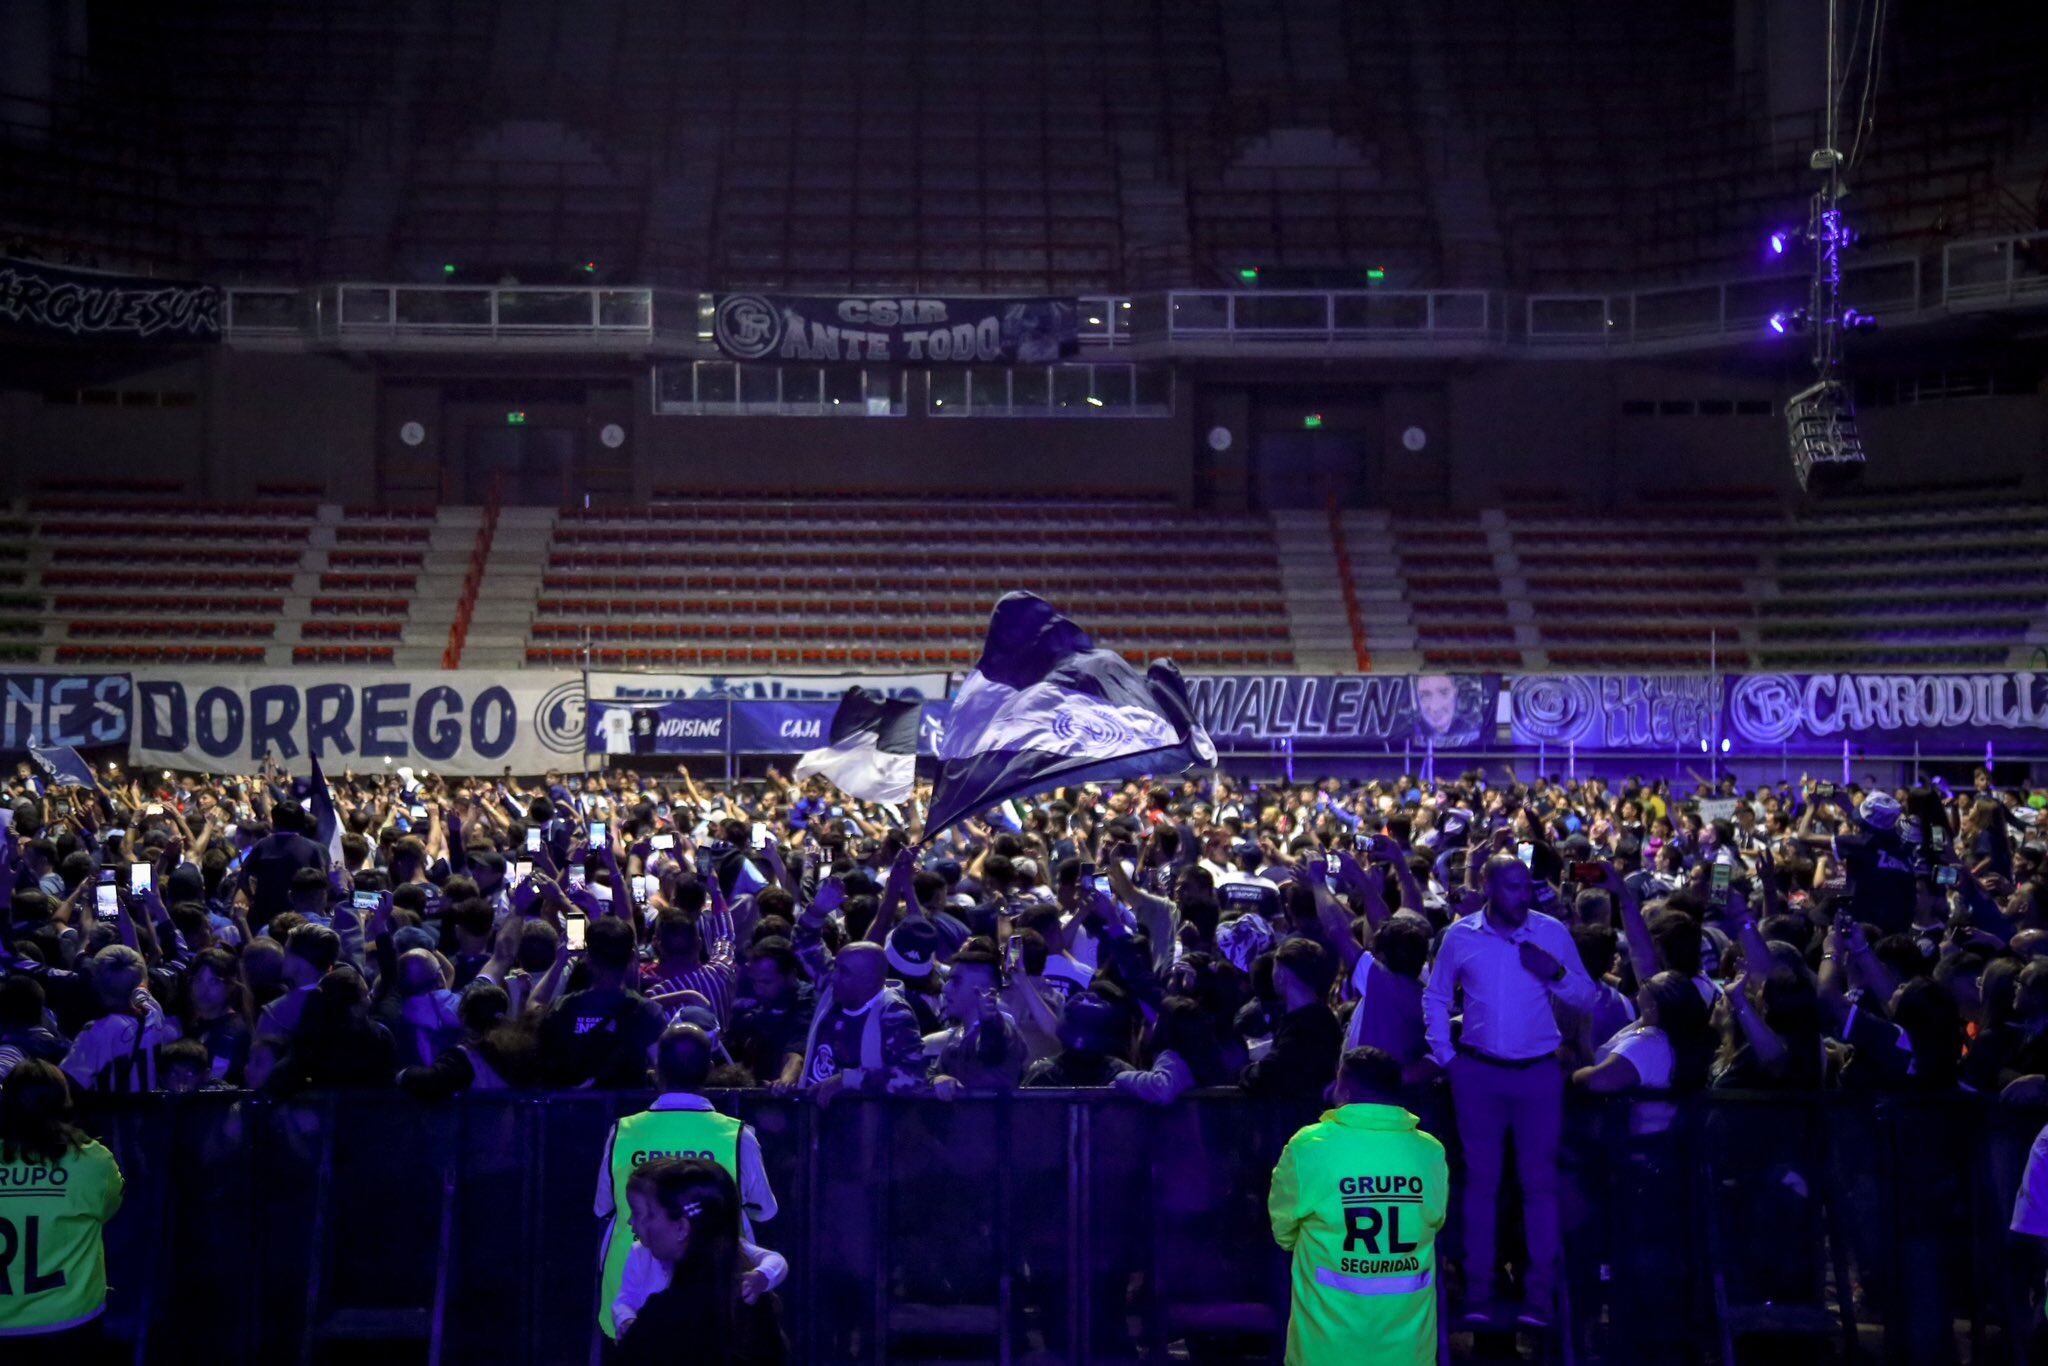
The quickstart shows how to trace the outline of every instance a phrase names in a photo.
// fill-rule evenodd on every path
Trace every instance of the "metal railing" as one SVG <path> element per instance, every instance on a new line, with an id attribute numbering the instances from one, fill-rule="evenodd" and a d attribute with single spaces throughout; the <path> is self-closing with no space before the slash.
<path id="1" fill-rule="evenodd" d="M 347 283 L 322 289 L 322 337 L 342 341 L 417 339 L 528 341 L 573 338 L 588 342 L 622 342 L 645 348 L 655 336 L 655 290 L 643 288 L 473 286 L 429 286 Z M 331 312 L 323 306 L 329 297 L 334 302 Z"/>
<path id="2" fill-rule="evenodd" d="M 1805 274 L 1786 274 L 1661 287 L 1611 294 L 1544 294 L 1524 299 L 1523 334 L 1530 346 L 1622 346 L 1646 343 L 1705 340 L 1731 335 L 1760 336 L 1774 314 L 1803 308 L 1810 284 Z M 1853 293 L 1858 308 L 1866 312 L 1913 313 L 1922 307 L 1920 261 L 1912 256 L 1855 263 L 1845 271 L 1845 289 Z"/>
<path id="3" fill-rule="evenodd" d="M 1264 1202 L 1279 1149 L 1317 1111 L 1204 1092 L 1155 1108 L 1093 1090 L 814 1105 L 753 1090 L 715 1093 L 714 1103 L 754 1125 L 780 1212 L 754 1236 L 788 1256 L 792 1274 L 778 1294 L 797 1361 L 1165 1360 L 1176 1342 L 1208 1359 L 1273 1360 L 1288 1310 L 1287 1260 L 1272 1243 Z M 312 1359 L 322 1341 L 367 1334 L 437 1345 L 440 1359 L 521 1364 L 590 1359 L 600 1227 L 590 1203 L 610 1124 L 649 1098 L 611 1093 L 477 1093 L 429 1107 L 392 1092 L 354 1091 L 279 1102 L 237 1094 L 89 1098 L 88 1127 L 111 1147 L 127 1179 L 124 1207 L 109 1226 L 110 1334 L 143 1361 Z M 1684 1103 L 1574 1100 L 1561 1147 L 1567 1331 L 1585 1361 L 1699 1360 L 1717 1341 L 1730 1361 L 1760 1307 L 1820 1338 L 1881 1333 L 1891 1360 L 1931 1360 L 1962 1324 L 1973 1362 L 2017 1361 L 2029 1286 L 2004 1230 L 2028 1146 L 2045 1116 L 1961 1095 L 1925 1100 L 1836 1094 L 1708 1095 Z M 1417 1102 L 1424 1124 L 1452 1149 L 1452 1213 L 1438 1244 L 1443 1266 L 1457 1265 L 1461 1174 L 1441 1092 Z"/>
<path id="4" fill-rule="evenodd" d="M 2048 296 L 2048 230 L 1945 244 L 1942 257 L 1942 298 L 1948 307 L 1963 309 L 1994 306 L 2032 297 Z"/>
<path id="5" fill-rule="evenodd" d="M 1472 341 L 1493 339 L 1499 332 L 1502 296 L 1482 290 L 1202 291 L 1187 290 L 1130 299 L 1131 335 L 1135 342 L 1246 345 L 1311 342 L 1333 343 L 1396 340 Z"/>
<path id="6" fill-rule="evenodd" d="M 1623 291 L 1521 295 L 1477 289 L 1232 290 L 1196 289 L 1079 298 L 1079 342 L 1089 351 L 1142 346 L 1163 353 L 1390 346 L 1520 347 L 1535 355 L 1587 348 L 1663 350 L 1762 333 L 1772 315 L 1804 305 L 1808 280 L 1796 271 Z M 483 340 L 509 346 L 562 343 L 712 357 L 710 292 L 600 287 L 470 286 L 345 283 L 308 289 L 228 286 L 224 333 L 230 341 L 260 346 L 306 342 L 451 346 Z M 1875 313 L 1888 324 L 1929 320 L 1946 312 L 2035 305 L 2048 297 L 2048 231 L 1948 243 L 1935 278 L 1931 258 L 1896 257 L 1854 262 L 1847 270 L 1847 288 L 1859 310 Z"/>

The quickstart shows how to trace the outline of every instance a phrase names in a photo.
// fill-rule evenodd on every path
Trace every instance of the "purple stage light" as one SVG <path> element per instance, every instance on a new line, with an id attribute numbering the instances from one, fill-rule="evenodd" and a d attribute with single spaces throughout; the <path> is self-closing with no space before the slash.
<path id="1" fill-rule="evenodd" d="M 1784 334 L 1787 329 L 1786 315 L 1781 311 L 1772 314 L 1767 322 L 1773 333 Z"/>
<path id="2" fill-rule="evenodd" d="M 1770 249 L 1774 255 L 1783 255 L 1788 245 L 1788 234 L 1782 230 L 1771 233 L 1769 240 Z"/>

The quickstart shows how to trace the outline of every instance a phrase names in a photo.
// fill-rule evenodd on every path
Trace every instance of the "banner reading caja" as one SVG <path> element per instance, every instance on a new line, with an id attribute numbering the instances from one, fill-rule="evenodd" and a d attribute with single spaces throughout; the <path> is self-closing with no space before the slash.
<path id="1" fill-rule="evenodd" d="M 140 671 L 133 676 L 134 715 L 130 736 L 131 764 L 222 772 L 255 772 L 268 752 L 292 769 L 316 755 L 328 770 L 403 763 L 447 775 L 495 774 L 508 767 L 522 775 L 581 766 L 585 748 L 583 675 L 537 670 L 479 671 L 216 671 Z"/>
<path id="2" fill-rule="evenodd" d="M 1078 350 L 1078 307 L 1075 299 L 947 296 L 890 297 L 729 294 L 714 296 L 713 339 L 723 355 L 739 360 L 999 364 L 1046 364 Z"/>

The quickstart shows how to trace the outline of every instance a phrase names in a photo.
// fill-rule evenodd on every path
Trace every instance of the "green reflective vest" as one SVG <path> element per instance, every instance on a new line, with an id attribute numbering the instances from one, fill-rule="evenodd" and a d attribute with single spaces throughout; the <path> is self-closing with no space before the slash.
<path id="1" fill-rule="evenodd" d="M 599 1323 L 607 1337 L 617 1337 L 611 1309 L 621 1284 L 626 1257 L 632 1241 L 626 1188 L 636 1166 L 655 1157 L 702 1157 L 716 1162 L 739 1183 L 738 1143 L 743 1121 L 713 1111 L 649 1110 L 620 1119 L 615 1129 L 609 1160 L 614 1209 L 606 1236 L 600 1284 Z"/>
<path id="2" fill-rule="evenodd" d="M 90 1140 L 52 1166 L 32 1158 L 0 1164 L 0 1337 L 60 1330 L 95 1317 L 104 1309 L 107 1292 L 102 1227 L 120 1206 L 124 1180 L 110 1151 Z"/>
<path id="3" fill-rule="evenodd" d="M 1277 1243 L 1292 1253 L 1292 1300 L 1285 1359 L 1289 1366 L 1368 1362 L 1429 1366 L 1437 1360 L 1437 1293 L 1434 1239 L 1445 1220 L 1449 1176 L 1441 1143 L 1418 1130 L 1416 1116 L 1394 1105 L 1356 1104 L 1325 1112 L 1320 1121 L 1297 1132 L 1287 1145 L 1273 1174 L 1268 1210 Z"/>

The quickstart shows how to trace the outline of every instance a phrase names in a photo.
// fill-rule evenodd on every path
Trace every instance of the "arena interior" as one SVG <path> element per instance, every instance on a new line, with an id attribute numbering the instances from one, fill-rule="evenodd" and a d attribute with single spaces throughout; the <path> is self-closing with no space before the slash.
<path id="1" fill-rule="evenodd" d="M 2048 609 L 2048 7 L 1891 0 L 1014 0 L 580 0 L 13 0 L 0 6 L 0 890 L 0 1198 L 47 1165 L 114 1188 L 71 1245 L 0 1199 L 0 1360 L 179 1362 L 2048 1361 Z M 1428 1234 L 1407 1264 L 1319 1266 L 1312 1201 L 1282 1217 L 1309 1126 L 1409 1111 L 1444 1176 L 1414 1177 Z M 721 1136 L 718 1158 L 619 1165 L 641 1114 Z M 986 710 L 1027 687 L 1075 701 L 1021 742 Z"/>

